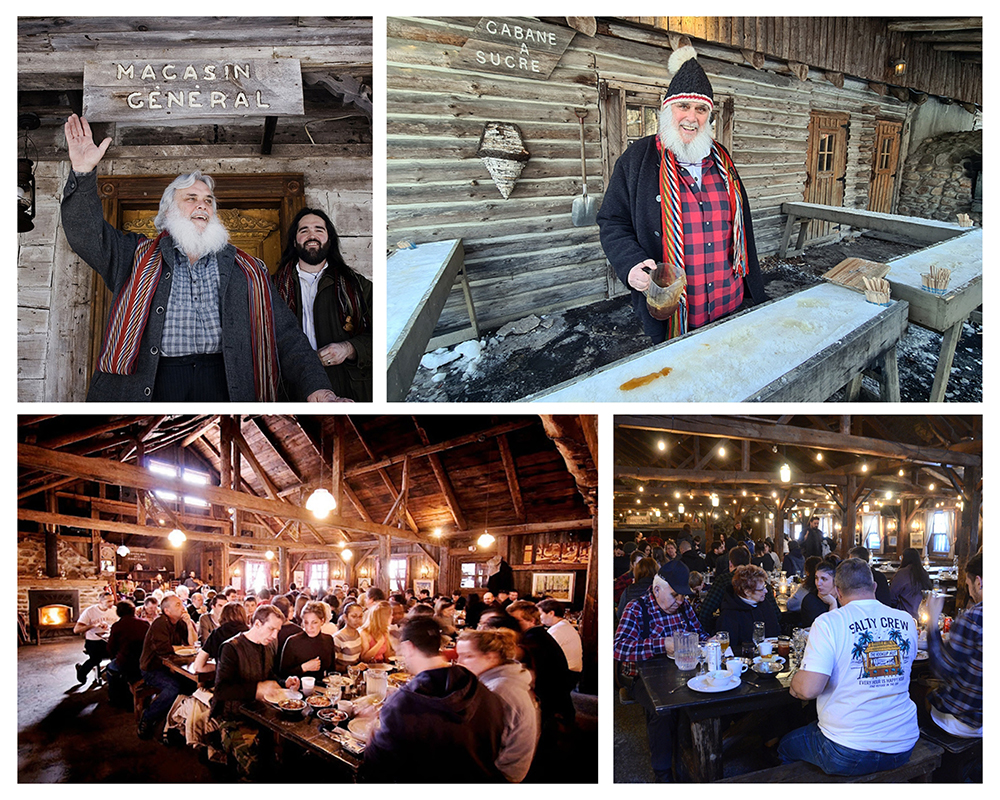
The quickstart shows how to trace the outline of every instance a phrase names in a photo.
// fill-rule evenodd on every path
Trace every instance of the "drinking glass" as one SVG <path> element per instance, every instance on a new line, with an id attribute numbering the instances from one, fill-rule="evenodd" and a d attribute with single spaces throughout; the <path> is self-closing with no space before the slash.
<path id="1" fill-rule="evenodd" d="M 763 622 L 755 622 L 753 630 L 753 641 L 755 645 L 759 645 L 765 638 L 765 627 Z"/>
<path id="2" fill-rule="evenodd" d="M 730 645 L 730 637 L 728 631 L 721 630 L 716 632 L 716 639 L 719 643 L 723 657 L 725 657 L 727 651 Z"/>

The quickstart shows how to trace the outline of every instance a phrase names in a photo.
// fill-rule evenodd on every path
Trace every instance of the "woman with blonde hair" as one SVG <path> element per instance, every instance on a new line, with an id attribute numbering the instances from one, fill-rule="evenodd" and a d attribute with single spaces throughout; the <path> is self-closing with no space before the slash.
<path id="1" fill-rule="evenodd" d="M 466 630 L 459 634 L 457 647 L 459 664 L 475 674 L 484 685 L 500 698 L 504 708 L 504 727 L 499 755 L 496 762 L 497 767 L 510 782 L 519 782 L 524 779 L 532 763 L 540 732 L 539 709 L 531 690 L 532 674 L 516 660 L 518 633 L 506 628 L 484 630 Z"/>
<path id="2" fill-rule="evenodd" d="M 365 662 L 374 662 L 379 663 L 387 661 L 393 654 L 393 649 L 389 634 L 389 627 L 392 616 L 391 604 L 383 600 L 374 604 L 367 609 L 364 621 L 359 631 L 362 642 L 360 661 Z"/>

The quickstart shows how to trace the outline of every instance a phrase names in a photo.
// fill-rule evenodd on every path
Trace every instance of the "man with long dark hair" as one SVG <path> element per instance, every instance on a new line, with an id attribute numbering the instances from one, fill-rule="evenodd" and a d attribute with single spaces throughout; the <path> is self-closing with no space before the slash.
<path id="1" fill-rule="evenodd" d="M 337 396 L 357 401 L 372 401 L 372 283 L 349 267 L 340 254 L 338 235 L 332 222 L 322 210 L 305 208 L 296 215 L 288 230 L 280 267 L 273 279 L 278 292 L 298 317 L 302 328 L 325 368 Z"/>

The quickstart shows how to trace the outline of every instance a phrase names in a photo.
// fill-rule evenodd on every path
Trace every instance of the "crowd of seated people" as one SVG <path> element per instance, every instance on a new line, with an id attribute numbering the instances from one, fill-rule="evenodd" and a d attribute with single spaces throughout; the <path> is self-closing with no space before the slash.
<path id="1" fill-rule="evenodd" d="M 460 773 L 461 781 L 547 781 L 555 778 L 576 720 L 571 694 L 582 676 L 582 648 L 579 634 L 567 620 L 565 604 L 551 599 L 519 600 L 516 592 L 450 593 L 437 596 L 406 590 L 387 596 L 380 588 L 277 592 L 265 589 L 251 593 L 183 583 L 147 593 L 138 587 L 114 605 L 115 593 L 109 590 L 82 618 L 90 658 L 112 658 L 108 671 L 121 698 L 141 685 L 150 697 L 137 725 L 139 738 L 165 737 L 190 715 L 198 715 L 196 744 L 249 780 L 261 777 L 260 731 L 238 711 L 243 703 L 276 698 L 286 689 L 299 689 L 303 678 L 318 679 L 360 663 L 399 662 L 413 677 L 381 705 L 379 734 L 370 741 L 359 778 L 374 781 L 438 780 L 427 768 L 422 755 L 430 741 Z M 177 648 L 201 644 L 188 671 L 210 680 L 200 688 L 165 665 Z M 418 773 L 401 768 L 409 757 L 422 767 Z M 479 616 L 475 627 L 468 624 L 469 607 Z"/>

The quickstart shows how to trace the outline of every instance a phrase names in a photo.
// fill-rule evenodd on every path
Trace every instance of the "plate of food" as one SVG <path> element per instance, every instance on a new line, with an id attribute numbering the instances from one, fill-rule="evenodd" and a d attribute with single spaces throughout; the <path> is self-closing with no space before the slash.
<path id="1" fill-rule="evenodd" d="M 929 659 L 929 652 L 925 650 L 918 650 L 915 657 L 915 661 L 923 661 Z"/>
<path id="2" fill-rule="evenodd" d="M 753 659 L 753 664 L 770 663 L 784 664 L 786 659 L 773 653 L 770 657 L 764 657 L 758 656 Z"/>
<path id="3" fill-rule="evenodd" d="M 187 657 L 196 655 L 199 651 L 198 647 L 194 645 L 188 646 L 174 646 L 173 649 L 175 655 L 180 656 Z"/>
<path id="4" fill-rule="evenodd" d="M 322 721 L 331 724 L 336 725 L 347 720 L 348 716 L 347 712 L 334 708 L 325 708 L 317 710 L 316 715 Z"/>
<path id="5" fill-rule="evenodd" d="M 275 705 L 282 714 L 293 717 L 300 716 L 306 705 L 306 701 L 301 699 L 289 698 L 285 698 L 278 701 Z"/>
<path id="6" fill-rule="evenodd" d="M 329 697 L 323 694 L 317 694 L 315 693 L 308 697 L 306 701 L 309 706 L 319 709 L 326 708 L 330 708 L 333 704 Z"/>
<path id="7" fill-rule="evenodd" d="M 756 661 L 751 668 L 756 673 L 763 676 L 774 676 L 785 670 L 783 659 L 780 661 L 776 659 L 769 661 Z"/>
<path id="8" fill-rule="evenodd" d="M 390 686 L 400 687 L 408 682 L 413 676 L 407 672 L 397 672 L 388 676 L 388 682 Z"/>

